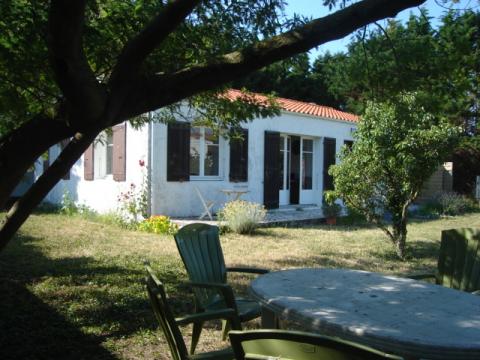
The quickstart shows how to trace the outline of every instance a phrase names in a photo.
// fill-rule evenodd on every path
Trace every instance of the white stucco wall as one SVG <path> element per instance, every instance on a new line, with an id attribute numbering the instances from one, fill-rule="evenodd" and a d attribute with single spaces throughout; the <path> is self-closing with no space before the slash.
<path id="1" fill-rule="evenodd" d="M 350 122 L 321 119 L 311 116 L 284 112 L 279 117 L 264 119 L 258 119 L 244 125 L 249 129 L 249 156 L 248 183 L 229 183 L 229 148 L 228 141 L 220 139 L 220 163 L 221 173 L 219 178 L 206 180 L 193 180 L 186 182 L 167 182 L 166 178 L 167 168 L 166 160 L 167 146 L 167 126 L 163 124 L 152 124 L 152 177 L 151 181 L 152 201 L 152 214 L 164 214 L 172 216 L 195 216 L 203 212 L 203 207 L 194 187 L 198 187 L 205 199 L 215 201 L 214 211 L 219 210 L 228 199 L 221 190 L 235 188 L 248 190 L 247 194 L 243 195 L 242 199 L 259 203 L 263 203 L 264 131 L 274 131 L 291 135 L 314 137 L 314 168 L 313 179 L 314 203 L 320 204 L 323 185 L 323 137 L 336 138 L 337 154 L 345 140 L 352 140 L 352 132 L 356 125 Z"/>
<path id="2" fill-rule="evenodd" d="M 206 199 L 215 201 L 214 211 L 218 211 L 230 198 L 220 191 L 224 189 L 240 189 L 249 191 L 241 198 L 252 202 L 263 203 L 264 151 L 264 131 L 275 131 L 284 134 L 310 137 L 314 139 L 313 203 L 320 204 L 323 186 L 323 137 L 336 138 L 337 154 L 345 140 L 352 140 L 352 132 L 355 128 L 355 123 L 326 119 L 293 113 L 284 112 L 280 116 L 266 119 L 257 119 L 244 125 L 249 131 L 249 140 L 248 183 L 230 183 L 229 178 L 229 142 L 221 137 L 219 142 L 220 158 L 220 176 L 213 179 L 200 179 L 183 182 L 167 182 L 167 158 L 167 125 L 158 123 L 147 125 L 136 131 L 128 123 L 126 137 L 126 182 L 116 182 L 111 175 L 91 181 L 84 180 L 83 155 L 73 167 L 70 174 L 70 180 L 61 180 L 44 200 L 60 204 L 63 192 L 68 191 L 77 204 L 84 204 L 101 213 L 112 211 L 118 208 L 117 196 L 133 183 L 139 187 L 144 177 L 138 160 L 144 160 L 151 173 L 151 214 L 156 215 L 164 214 L 171 216 L 198 216 L 204 209 L 195 190 L 196 186 Z M 50 158 L 55 159 L 60 150 L 57 145 L 50 149 Z M 149 142 L 151 150 L 149 155 Z"/>
<path id="3" fill-rule="evenodd" d="M 114 181 L 112 175 L 108 175 L 104 178 L 91 181 L 84 180 L 84 169 L 83 156 L 78 160 L 71 170 L 70 175 L 70 180 L 61 180 L 47 196 L 44 200 L 54 203 L 60 203 L 65 190 L 69 192 L 71 198 L 78 204 L 85 204 L 98 212 L 103 213 L 116 210 L 118 203 L 117 198 L 120 193 L 127 190 L 132 182 L 138 187 L 142 182 L 143 176 L 142 169 L 139 164 L 139 160 L 144 160 L 146 166 L 148 163 L 149 125 L 145 125 L 142 129 L 138 130 L 133 129 L 127 122 L 126 137 L 126 181 L 120 182 Z M 55 159 L 58 155 L 60 151 L 59 146 L 54 146 L 49 150 L 51 159 Z"/>

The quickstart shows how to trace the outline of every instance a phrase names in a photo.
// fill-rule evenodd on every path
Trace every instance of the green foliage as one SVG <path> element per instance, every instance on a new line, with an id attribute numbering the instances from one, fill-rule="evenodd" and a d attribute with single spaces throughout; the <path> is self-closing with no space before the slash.
<path id="1" fill-rule="evenodd" d="M 331 191 L 329 191 L 325 193 L 325 200 L 323 201 L 322 208 L 323 215 L 327 218 L 331 218 L 336 217 L 341 214 L 342 208 L 340 205 L 335 202 L 336 200 L 335 193 Z"/>
<path id="2" fill-rule="evenodd" d="M 63 97 L 52 73 L 46 39 L 48 38 L 48 14 L 50 2 L 43 1 L 8 0 L 0 3 L 1 18 L 0 23 L 0 137 L 38 114 L 50 118 L 58 114 Z M 161 48 L 155 50 L 142 66 L 142 72 L 147 76 L 152 74 L 173 72 L 208 61 L 219 55 L 250 44 L 259 39 L 271 36 L 288 25 L 283 12 L 284 0 L 248 0 L 246 1 L 211 1 L 201 2 L 183 24 L 168 36 Z M 107 82 L 114 66 L 124 46 L 137 34 L 162 10 L 166 2 L 154 0 L 130 1 L 117 1 L 107 0 L 102 2 L 91 1 L 87 2 L 83 47 L 89 64 L 98 80 Z M 211 102 L 211 94 L 197 95 L 196 100 L 206 106 Z M 146 122 L 146 118 L 134 118 L 133 123 Z"/>
<path id="3" fill-rule="evenodd" d="M 148 218 L 139 223 L 138 228 L 139 230 L 157 234 L 167 234 L 171 235 L 175 234 L 178 230 L 178 225 L 172 222 L 169 217 L 162 215 L 156 215 Z"/>
<path id="4" fill-rule="evenodd" d="M 70 216 L 78 213 L 78 209 L 76 204 L 74 200 L 72 199 L 68 190 L 65 190 L 62 195 L 60 211 L 60 213 Z"/>
<path id="5" fill-rule="evenodd" d="M 397 252 L 400 257 L 404 256 L 408 207 L 421 190 L 424 183 L 452 150 L 458 139 L 459 129 L 427 113 L 420 104 L 415 94 L 401 94 L 395 100 L 379 103 L 369 102 L 365 113 L 354 135 L 355 143 L 351 150 L 344 148 L 340 154 L 340 164 L 331 167 L 329 173 L 334 176 L 335 196 L 341 198 L 348 207 L 353 208 L 364 214 L 368 221 L 375 223 L 384 230 L 397 247 Z M 392 216 L 392 226 L 390 230 L 384 220 L 386 213 Z"/>
<path id="6" fill-rule="evenodd" d="M 464 12 L 449 12 L 443 18 L 438 30 L 434 29 L 426 12 L 419 16 L 411 16 L 406 24 L 391 19 L 385 28 L 375 25 L 359 32 L 349 45 L 347 54 L 324 55 L 318 58 L 314 64 L 320 64 L 330 93 L 350 111 L 363 114 L 367 100 L 385 101 L 393 98 L 401 91 L 418 92 L 418 98 L 429 112 L 448 117 L 451 122 L 459 124 L 475 116 L 475 104 L 478 104 L 478 60 L 480 56 L 479 29 L 480 13 L 469 10 Z"/>
<path id="7" fill-rule="evenodd" d="M 266 211 L 263 205 L 242 200 L 234 200 L 236 201 L 231 201 L 225 204 L 224 208 L 219 212 L 218 216 L 219 220 L 224 222 L 229 229 L 238 234 L 251 234 L 258 227 L 260 222 L 263 221 L 266 215 Z"/>
<path id="8" fill-rule="evenodd" d="M 437 203 L 442 215 L 457 216 L 469 212 L 478 211 L 478 204 L 473 200 L 463 195 L 452 192 L 449 193 L 442 193 L 437 197 L 436 202 Z"/>

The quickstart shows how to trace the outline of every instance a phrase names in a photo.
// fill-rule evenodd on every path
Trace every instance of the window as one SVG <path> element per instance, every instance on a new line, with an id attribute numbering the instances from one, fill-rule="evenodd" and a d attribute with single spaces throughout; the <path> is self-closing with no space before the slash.
<path id="1" fill-rule="evenodd" d="M 313 161 L 313 140 L 309 139 L 302 139 L 302 190 L 311 190 L 312 188 Z"/>
<path id="2" fill-rule="evenodd" d="M 190 176 L 201 176 L 208 177 L 219 176 L 219 140 L 218 136 L 214 134 L 213 130 L 205 128 L 192 127 L 190 133 Z"/>
<path id="3" fill-rule="evenodd" d="M 104 133 L 96 140 L 94 148 L 94 174 L 96 179 L 104 178 L 108 175 L 112 175 L 113 165 L 113 133 Z"/>

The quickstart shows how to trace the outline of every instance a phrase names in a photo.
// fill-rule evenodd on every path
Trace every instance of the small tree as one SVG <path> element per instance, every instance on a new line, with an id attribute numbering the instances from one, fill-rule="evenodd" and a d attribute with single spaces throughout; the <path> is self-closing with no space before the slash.
<path id="1" fill-rule="evenodd" d="M 334 178 L 335 189 L 333 195 L 342 199 L 346 205 L 363 213 L 367 220 L 375 224 L 386 233 L 395 246 L 396 252 L 400 258 L 404 259 L 407 230 L 407 209 L 419 193 L 424 183 L 433 173 L 453 148 L 458 138 L 459 130 L 445 121 L 438 119 L 426 112 L 417 100 L 416 95 L 411 93 L 403 93 L 392 101 L 380 103 L 369 102 L 354 137 L 356 141 L 352 149 L 344 148 L 340 154 L 340 164 L 331 167 L 329 172 Z M 385 214 L 391 214 L 391 226 L 385 220 Z"/>

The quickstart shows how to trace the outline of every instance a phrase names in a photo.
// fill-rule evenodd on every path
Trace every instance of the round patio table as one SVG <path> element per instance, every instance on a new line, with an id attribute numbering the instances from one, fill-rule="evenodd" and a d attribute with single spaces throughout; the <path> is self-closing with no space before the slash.
<path id="1" fill-rule="evenodd" d="M 263 305 L 263 324 L 273 328 L 274 318 L 293 321 L 310 331 L 322 334 L 339 337 L 379 349 L 386 352 L 414 359 L 480 359 L 480 296 L 410 279 L 384 275 L 370 272 L 342 269 L 295 269 L 268 273 L 257 278 L 251 284 L 250 290 L 253 297 Z"/>

